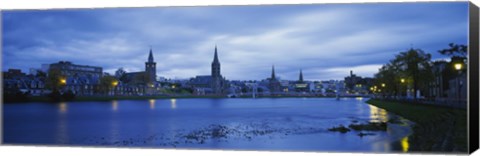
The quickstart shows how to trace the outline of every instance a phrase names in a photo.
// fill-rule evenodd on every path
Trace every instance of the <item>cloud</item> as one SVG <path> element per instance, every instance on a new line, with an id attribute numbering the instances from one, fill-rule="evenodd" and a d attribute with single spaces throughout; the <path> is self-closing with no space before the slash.
<path id="1" fill-rule="evenodd" d="M 467 20 L 468 3 L 449 3 L 367 4 L 292 5 L 240 6 L 205 7 L 181 7 L 71 10 L 39 11 L 6 11 L 2 20 L 5 24 L 3 30 L 3 70 L 10 68 L 19 68 L 25 71 L 29 68 L 65 60 L 78 64 L 101 66 L 107 72 L 113 73 L 117 68 L 124 67 L 128 72 L 142 71 L 151 45 L 157 65 L 157 75 L 169 78 L 189 78 L 198 75 L 208 75 L 213 58 L 214 46 L 218 46 L 223 75 L 228 79 L 240 80 L 263 79 L 270 76 L 271 66 L 275 65 L 278 75 L 285 79 L 296 80 L 300 69 L 304 71 L 306 80 L 342 79 L 352 70 L 362 76 L 369 77 L 397 53 L 408 49 L 412 45 L 433 54 L 434 59 L 444 58 L 435 51 L 446 47 L 448 43 L 453 42 L 466 45 L 467 37 Z"/>

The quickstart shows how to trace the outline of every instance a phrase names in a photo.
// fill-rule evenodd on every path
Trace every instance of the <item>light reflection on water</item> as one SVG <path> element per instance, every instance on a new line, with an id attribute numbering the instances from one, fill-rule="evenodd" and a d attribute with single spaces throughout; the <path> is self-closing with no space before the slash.
<path id="1" fill-rule="evenodd" d="M 66 143 L 68 143 L 68 134 L 67 127 L 68 129 L 67 120 L 67 113 L 68 105 L 66 102 L 62 102 L 58 104 L 59 111 L 59 115 L 57 127 L 56 137 L 55 142 L 63 144 Z"/>
<path id="2" fill-rule="evenodd" d="M 58 105 L 59 107 L 59 112 L 62 113 L 66 113 L 67 111 L 67 103 L 66 102 L 62 102 Z"/>
<path id="3" fill-rule="evenodd" d="M 113 111 L 117 111 L 118 109 L 118 101 L 117 100 L 113 100 L 112 103 L 112 109 Z"/>
<path id="4" fill-rule="evenodd" d="M 404 152 L 408 152 L 409 146 L 408 137 L 409 136 L 405 137 L 402 139 L 401 140 L 402 151 Z"/>
<path id="5" fill-rule="evenodd" d="M 377 132 L 371 136 L 359 137 L 355 131 L 344 134 L 323 132 L 324 129 L 341 124 L 345 124 L 345 119 L 351 117 L 360 122 L 377 121 L 387 122 L 388 114 L 385 110 L 365 104 L 365 98 L 355 98 L 337 100 L 333 99 L 304 99 L 288 98 L 280 100 L 276 99 L 258 99 L 150 99 L 141 101 L 133 100 L 114 100 L 106 102 L 63 102 L 52 108 L 55 115 L 56 126 L 49 128 L 41 127 L 35 127 L 40 130 L 42 135 L 52 135 L 56 138 L 51 140 L 58 144 L 84 144 L 84 138 L 90 138 L 94 141 L 85 143 L 95 145 L 107 145 L 132 139 L 144 139 L 153 136 L 157 141 L 139 140 L 134 146 L 146 146 L 150 145 L 157 146 L 161 143 L 169 143 L 164 139 L 178 139 L 179 133 L 186 134 L 204 129 L 213 124 L 223 125 L 229 128 L 257 128 L 274 132 L 267 137 L 259 136 L 250 140 L 230 140 L 226 142 L 207 140 L 205 144 L 179 144 L 179 147 L 200 147 L 234 149 L 251 149 L 314 150 L 365 151 L 386 152 L 395 150 L 402 151 L 409 151 L 408 137 L 400 136 L 391 139 L 389 133 Z M 14 139 L 21 137 L 22 132 L 13 131 L 16 125 L 10 124 L 11 129 L 7 130 L 10 136 L 9 143 L 22 142 Z M 309 133 L 312 127 L 320 130 Z M 328 139 L 330 143 L 323 144 L 322 140 Z M 7 120 L 11 120 L 15 116 L 10 115 Z M 288 135 L 282 134 L 289 130 Z M 47 121 L 52 118 L 37 121 Z M 299 134 L 294 133 L 298 128 Z M 288 117 L 292 120 L 283 120 Z M 395 145 L 390 144 L 395 140 Z M 32 142 L 37 141 L 33 137 Z M 346 122 L 351 123 L 349 118 Z M 131 146 L 131 144 L 125 145 L 120 146 Z M 25 115 L 29 115 L 26 111 Z M 23 127 L 27 129 L 31 127 Z"/>
<path id="6" fill-rule="evenodd" d="M 149 102 L 150 109 L 153 110 L 155 109 L 155 101 L 156 103 L 155 99 L 150 99 Z"/>
<path id="7" fill-rule="evenodd" d="M 368 105 L 368 106 L 370 109 L 370 122 L 388 122 L 389 118 L 389 115 L 387 111 L 383 109 L 376 107 L 377 106 Z M 408 136 L 404 136 L 400 141 L 399 139 L 402 152 L 408 152 L 409 147 Z M 390 147 L 390 146 L 385 144 L 384 146 L 385 146 L 384 148 Z M 390 134 L 390 130 L 386 130 L 389 132 L 386 132 Z M 407 125 L 403 125 L 401 126 L 405 126 Z"/>
<path id="8" fill-rule="evenodd" d="M 170 100 L 171 104 L 171 109 L 176 109 L 177 105 L 176 107 L 176 99 L 172 99 Z"/>
<path id="9" fill-rule="evenodd" d="M 388 120 L 388 112 L 385 110 L 374 106 L 368 105 L 370 109 L 370 122 L 387 122 Z"/>

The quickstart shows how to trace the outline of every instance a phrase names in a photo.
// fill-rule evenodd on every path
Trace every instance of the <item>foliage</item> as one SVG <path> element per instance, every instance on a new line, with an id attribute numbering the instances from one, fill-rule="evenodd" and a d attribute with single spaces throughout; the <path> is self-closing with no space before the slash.
<path id="1" fill-rule="evenodd" d="M 451 43 L 450 43 L 448 48 L 440 50 L 438 52 L 444 55 L 452 56 L 452 57 L 456 56 L 457 57 L 466 58 L 468 49 L 468 46 L 466 45 Z"/>
<path id="2" fill-rule="evenodd" d="M 100 86 L 99 90 L 101 94 L 102 93 L 107 94 L 109 90 L 115 86 L 114 83 L 115 82 L 119 83 L 118 82 L 118 81 L 114 76 L 106 75 L 107 76 L 103 76 L 100 80 Z"/>
<path id="3" fill-rule="evenodd" d="M 72 101 L 75 97 L 76 95 L 70 90 L 68 90 L 68 91 L 63 94 L 62 93 L 62 98 L 67 101 Z"/>
<path id="4" fill-rule="evenodd" d="M 61 101 L 62 96 L 59 90 L 55 89 L 52 91 L 52 92 L 47 95 L 47 96 L 52 102 L 56 102 Z"/>
<path id="5" fill-rule="evenodd" d="M 120 68 L 116 71 L 115 72 L 115 77 L 119 80 L 123 82 L 125 82 L 127 78 L 126 77 L 126 72 L 123 67 L 121 68 Z"/>
<path id="6" fill-rule="evenodd" d="M 398 95 L 397 90 L 398 91 L 407 85 L 411 85 L 414 91 L 420 90 L 424 92 L 426 91 L 428 82 L 430 82 L 433 78 L 431 61 L 431 55 L 426 53 L 420 49 L 411 49 L 405 52 L 401 52 L 392 60 L 387 64 L 383 66 L 375 76 L 376 78 L 376 86 L 382 86 L 383 92 L 384 94 L 393 95 Z M 401 79 L 405 80 L 405 84 L 401 84 Z M 417 99 L 416 94 L 414 94 L 414 98 Z M 385 84 L 383 88 L 383 84 Z"/>
<path id="7" fill-rule="evenodd" d="M 42 71 L 38 70 L 35 76 L 41 78 L 46 78 L 47 77 L 47 73 L 46 73 Z"/>
<path id="8" fill-rule="evenodd" d="M 62 85 L 64 85 L 61 81 L 62 79 L 66 79 L 67 78 L 63 75 L 62 75 L 60 70 L 56 69 L 50 69 L 48 72 L 46 83 L 46 88 L 48 89 L 55 90 L 59 90 Z"/>
<path id="9" fill-rule="evenodd" d="M 23 93 L 17 88 L 12 88 L 12 89 L 8 91 L 4 91 L 3 94 L 4 103 L 21 102 L 28 102 L 30 97 L 28 92 L 24 93 Z"/>

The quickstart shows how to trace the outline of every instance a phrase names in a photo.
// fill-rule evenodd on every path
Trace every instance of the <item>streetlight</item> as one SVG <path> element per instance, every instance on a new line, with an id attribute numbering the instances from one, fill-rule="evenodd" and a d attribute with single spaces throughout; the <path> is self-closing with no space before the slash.
<path id="1" fill-rule="evenodd" d="M 456 63 L 455 65 L 454 63 L 454 68 L 459 71 L 460 74 L 460 70 L 462 69 L 462 63 Z"/>
<path id="2" fill-rule="evenodd" d="M 112 81 L 112 86 L 115 87 L 119 84 L 117 83 L 119 82 L 115 81 L 113 83 Z"/>
<path id="3" fill-rule="evenodd" d="M 384 83 L 382 83 L 381 86 L 384 87 L 387 85 Z"/>
<path id="4" fill-rule="evenodd" d="M 457 80 L 457 86 L 458 90 L 457 95 L 457 100 L 459 106 L 460 104 L 460 94 L 461 90 L 460 92 L 461 85 L 462 85 L 460 80 L 458 79 L 460 79 L 461 71 L 463 64 L 461 63 L 456 63 L 455 62 L 454 67 L 458 72 L 458 74 L 456 78 Z"/>
<path id="5" fill-rule="evenodd" d="M 115 94 L 117 84 L 118 86 L 118 81 L 113 81 L 112 83 L 113 89 L 112 87 L 113 91 L 114 96 Z"/>
<path id="6" fill-rule="evenodd" d="M 404 96 L 402 94 L 402 89 L 403 85 L 402 85 L 400 85 L 400 97 Z M 403 84 L 405 83 L 405 79 L 403 78 L 402 79 L 401 77 L 400 82 Z"/>
<path id="7" fill-rule="evenodd" d="M 60 80 L 59 78 L 60 84 L 62 86 L 59 86 L 61 90 L 62 89 L 63 90 L 67 83 L 66 78 L 61 77 Z"/>
<path id="8" fill-rule="evenodd" d="M 61 77 L 60 82 L 63 86 L 64 85 L 66 84 L 66 79 L 62 78 Z"/>

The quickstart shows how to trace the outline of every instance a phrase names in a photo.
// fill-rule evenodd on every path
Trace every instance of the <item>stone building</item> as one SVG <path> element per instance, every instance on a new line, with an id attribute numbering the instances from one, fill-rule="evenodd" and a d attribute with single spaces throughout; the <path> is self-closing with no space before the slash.
<path id="1" fill-rule="evenodd" d="M 59 70 L 61 74 L 62 75 L 67 77 L 84 76 L 94 77 L 99 78 L 102 76 L 103 72 L 103 71 L 102 67 L 93 66 L 85 65 L 77 65 L 72 63 L 68 61 L 61 61 L 57 63 L 50 64 L 49 69 L 50 70 Z"/>
<path id="2" fill-rule="evenodd" d="M 80 95 L 92 95 L 96 93 L 98 89 L 100 83 L 100 79 L 103 75 L 103 71 L 102 67 L 93 66 L 85 65 L 78 65 L 68 61 L 59 61 L 61 62 L 50 64 L 48 71 L 58 70 L 63 78 L 61 80 L 64 86 L 61 90 L 63 92 L 67 91 L 71 91 L 75 94 Z"/>
<path id="3" fill-rule="evenodd" d="M 227 90 L 228 86 L 228 84 L 224 77 L 221 74 L 221 67 L 220 62 L 218 57 L 217 46 L 215 46 L 213 63 L 212 61 L 211 66 L 211 75 L 204 75 L 196 76 L 195 78 L 191 79 L 190 83 L 193 88 L 194 93 L 198 95 L 212 94 L 219 95 L 225 94 Z"/>
<path id="4" fill-rule="evenodd" d="M 296 83 L 295 81 L 295 90 L 298 92 L 307 92 L 309 90 L 308 85 L 309 84 L 305 82 L 303 78 L 303 74 L 301 69 L 299 75 L 299 79 Z"/>
<path id="5" fill-rule="evenodd" d="M 152 49 L 150 49 L 149 54 L 147 61 L 146 63 L 145 61 L 145 71 L 134 72 L 126 73 L 125 75 L 125 79 L 119 83 L 115 90 L 116 90 L 116 94 L 125 95 L 141 95 L 148 94 L 150 95 L 158 93 L 157 88 L 159 84 L 156 80 L 157 75 L 156 74 L 156 63 L 154 60 L 153 53 Z"/>
<path id="6" fill-rule="evenodd" d="M 275 69 L 273 65 L 272 67 L 272 71 L 271 76 L 268 80 L 269 82 L 268 87 L 270 91 L 271 95 L 278 94 L 281 92 L 281 86 L 280 82 L 276 77 L 275 73 Z"/>

